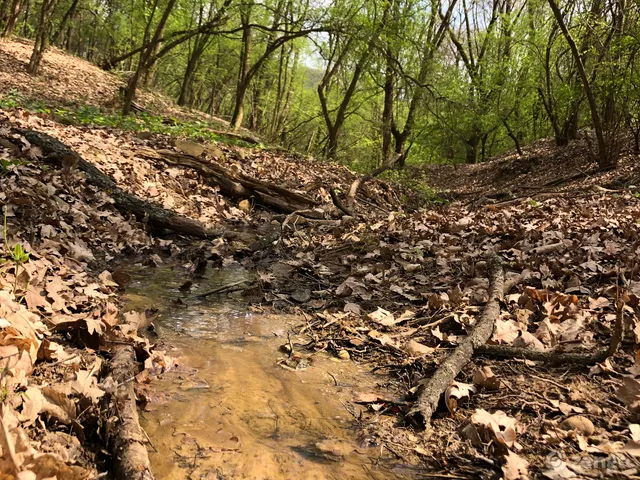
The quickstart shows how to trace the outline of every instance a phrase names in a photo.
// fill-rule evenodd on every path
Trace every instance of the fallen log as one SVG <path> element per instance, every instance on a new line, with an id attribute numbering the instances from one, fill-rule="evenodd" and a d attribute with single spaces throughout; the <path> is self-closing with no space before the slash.
<path id="1" fill-rule="evenodd" d="M 70 157 L 77 161 L 77 168 L 85 174 L 87 183 L 96 187 L 107 193 L 114 201 L 114 205 L 121 213 L 134 215 L 140 221 L 146 220 L 153 227 L 172 231 L 200 238 L 228 237 L 232 236 L 232 232 L 223 232 L 212 229 L 208 229 L 200 222 L 178 214 L 151 202 L 142 199 L 121 189 L 112 178 L 84 159 L 59 140 L 45 133 L 14 127 L 11 131 L 22 136 L 31 144 L 39 147 L 44 155 L 44 160 L 57 166 L 68 163 Z"/>
<path id="2" fill-rule="evenodd" d="M 167 150 L 139 149 L 136 153 L 142 157 L 158 160 L 173 166 L 178 166 L 192 169 L 218 186 L 223 195 L 237 199 L 254 199 L 257 203 L 282 213 L 290 213 L 310 207 L 318 206 L 320 204 L 312 199 L 274 184 L 257 179 L 244 174 L 236 174 L 212 162 L 202 160 L 190 155 Z"/>
<path id="3" fill-rule="evenodd" d="M 154 480 L 145 444 L 146 438 L 139 423 L 133 380 L 138 371 L 134 349 L 130 345 L 117 350 L 110 364 L 110 374 L 117 386 L 112 402 L 109 407 L 109 419 L 107 423 L 107 441 L 114 463 L 116 480 Z"/>
<path id="4" fill-rule="evenodd" d="M 487 261 L 487 269 L 490 282 L 489 293 L 489 299 L 480 318 L 472 331 L 443 363 L 439 367 L 435 373 L 424 386 L 416 404 L 409 412 L 409 416 L 421 415 L 425 426 L 429 425 L 433 413 L 436 409 L 441 395 L 452 383 L 459 372 L 472 358 L 474 351 L 485 344 L 492 334 L 495 322 L 501 312 L 499 303 L 503 296 L 504 277 L 501 258 L 492 252 Z"/>

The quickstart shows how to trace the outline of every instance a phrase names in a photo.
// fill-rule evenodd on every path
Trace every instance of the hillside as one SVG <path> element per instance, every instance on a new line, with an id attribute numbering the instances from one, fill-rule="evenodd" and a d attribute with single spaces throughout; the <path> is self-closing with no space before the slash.
<path id="1" fill-rule="evenodd" d="M 613 189 L 623 188 L 637 185 L 640 178 L 639 165 L 638 161 L 640 153 L 634 151 L 632 136 L 628 134 L 621 137 L 621 155 L 618 167 L 610 171 L 599 171 L 593 155 L 593 151 L 585 140 L 583 136 L 566 147 L 557 147 L 551 138 L 536 141 L 523 147 L 523 157 L 513 151 L 479 164 L 471 165 L 426 165 L 412 169 L 412 177 L 422 179 L 438 191 L 457 200 L 469 202 L 486 197 L 503 200 L 532 196 L 575 193 L 598 187 Z"/>
<path id="2" fill-rule="evenodd" d="M 526 146 L 523 159 L 510 154 L 478 165 L 413 167 L 410 185 L 367 178 L 351 201 L 347 193 L 362 176 L 340 165 L 250 143 L 223 132 L 220 121 L 183 110 L 149 91 L 139 97 L 155 115 L 123 118 L 115 114 L 121 79 L 54 49 L 46 53 L 41 77 L 24 73 L 29 44 L 6 40 L 0 43 L 0 79 L 0 199 L 5 215 L 0 282 L 0 361 L 3 391 L 0 415 L 0 472 L 8 478 L 155 478 L 297 478 L 406 478 L 635 478 L 640 430 L 640 270 L 637 265 L 640 201 L 633 185 L 637 177 L 636 156 L 627 149 L 618 170 L 595 172 L 581 141 L 559 150 L 545 140 Z"/>

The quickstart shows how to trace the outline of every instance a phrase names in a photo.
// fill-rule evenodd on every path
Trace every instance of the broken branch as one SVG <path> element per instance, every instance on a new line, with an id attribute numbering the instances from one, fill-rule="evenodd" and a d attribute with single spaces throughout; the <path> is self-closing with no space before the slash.
<path id="1" fill-rule="evenodd" d="M 486 343 L 493 331 L 495 321 L 498 317 L 500 312 L 499 302 L 503 297 L 503 291 L 504 277 L 501 259 L 495 253 L 491 253 L 487 261 L 488 274 L 490 282 L 489 299 L 480 318 L 473 330 L 441 365 L 424 387 L 418 399 L 416 406 L 409 412 L 409 417 L 419 413 L 423 419 L 425 426 L 428 426 L 433 413 L 436 409 L 441 395 L 449 387 L 463 367 L 470 361 L 475 350 Z"/>

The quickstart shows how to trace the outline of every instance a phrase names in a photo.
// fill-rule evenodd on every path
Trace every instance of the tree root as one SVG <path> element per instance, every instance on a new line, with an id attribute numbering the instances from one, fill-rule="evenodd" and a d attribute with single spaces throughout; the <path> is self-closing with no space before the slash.
<path id="1" fill-rule="evenodd" d="M 429 425 L 433 413 L 437 407 L 441 394 L 449 387 L 463 367 L 470 361 L 475 351 L 487 342 L 493 332 L 494 324 L 500 313 L 500 301 L 503 297 L 504 277 L 501 259 L 492 252 L 487 259 L 487 269 L 490 282 L 489 299 L 480 318 L 473 330 L 441 365 L 424 387 L 414 408 L 409 412 L 409 417 L 420 413 L 426 427 Z"/>
<path id="2" fill-rule="evenodd" d="M 582 367 L 602 362 L 616 353 L 622 341 L 624 332 L 623 311 L 623 303 L 617 305 L 617 312 L 616 321 L 613 329 L 610 343 L 608 347 L 594 353 L 588 352 L 579 353 L 535 350 L 524 348 L 514 347 L 503 345 L 484 345 L 475 349 L 474 355 L 480 355 L 489 357 L 508 358 L 517 358 L 542 362 L 548 365 L 578 366 Z"/>
<path id="3" fill-rule="evenodd" d="M 145 436 L 139 424 L 133 380 L 138 371 L 134 349 L 128 345 L 117 350 L 110 364 L 110 374 L 118 386 L 112 402 L 109 407 L 109 419 L 107 423 L 107 440 L 112 456 L 116 478 L 118 480 L 154 480 L 145 443 Z"/>
<path id="4" fill-rule="evenodd" d="M 68 163 L 71 157 L 79 170 L 85 173 L 87 182 L 107 193 L 114 201 L 115 207 L 124 214 L 134 214 L 139 221 L 146 220 L 153 227 L 166 229 L 198 238 L 233 237 L 233 233 L 208 229 L 200 222 L 181 215 L 150 202 L 144 200 L 121 189 L 112 178 L 84 159 L 59 140 L 45 133 L 21 128 L 12 128 L 12 132 L 25 137 L 31 144 L 39 147 L 44 155 L 44 160 L 58 166 Z"/>

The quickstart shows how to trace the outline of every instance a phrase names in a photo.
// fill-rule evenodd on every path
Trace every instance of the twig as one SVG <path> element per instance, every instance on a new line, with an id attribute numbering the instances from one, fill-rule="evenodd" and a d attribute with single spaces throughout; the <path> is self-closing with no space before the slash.
<path id="1" fill-rule="evenodd" d="M 241 280 L 243 281 L 239 281 L 228 284 L 222 286 L 207 292 L 200 294 L 197 295 L 197 298 L 205 298 L 205 297 L 219 293 L 222 293 L 229 289 L 240 285 L 249 282 L 248 280 Z"/>
<path id="2" fill-rule="evenodd" d="M 499 302 L 503 297 L 504 276 L 501 259 L 495 253 L 491 253 L 487 261 L 488 273 L 490 282 L 489 299 L 479 320 L 473 330 L 441 365 L 435 373 L 426 384 L 419 397 L 416 406 L 409 411 L 409 416 L 421 415 L 425 425 L 428 426 L 432 415 L 436 408 L 441 395 L 451 384 L 459 372 L 471 359 L 475 350 L 480 346 L 485 344 L 492 334 L 495 322 L 500 312 L 500 306 Z"/>
<path id="3" fill-rule="evenodd" d="M 59 364 L 74 360 L 80 356 L 79 353 L 68 358 L 59 360 L 54 362 L 50 364 L 47 365 L 49 366 L 55 366 Z"/>
<path id="4" fill-rule="evenodd" d="M 572 391 L 571 390 L 570 388 L 566 386 L 547 378 L 541 377 L 536 375 L 530 374 L 531 377 L 539 380 L 545 382 L 549 383 L 559 388 L 568 392 Z"/>
<path id="5" fill-rule="evenodd" d="M 145 436 L 148 442 L 155 452 L 157 453 L 158 451 L 157 449 L 153 443 L 145 429 L 141 426 L 140 427 L 140 428 L 142 432 Z"/>

